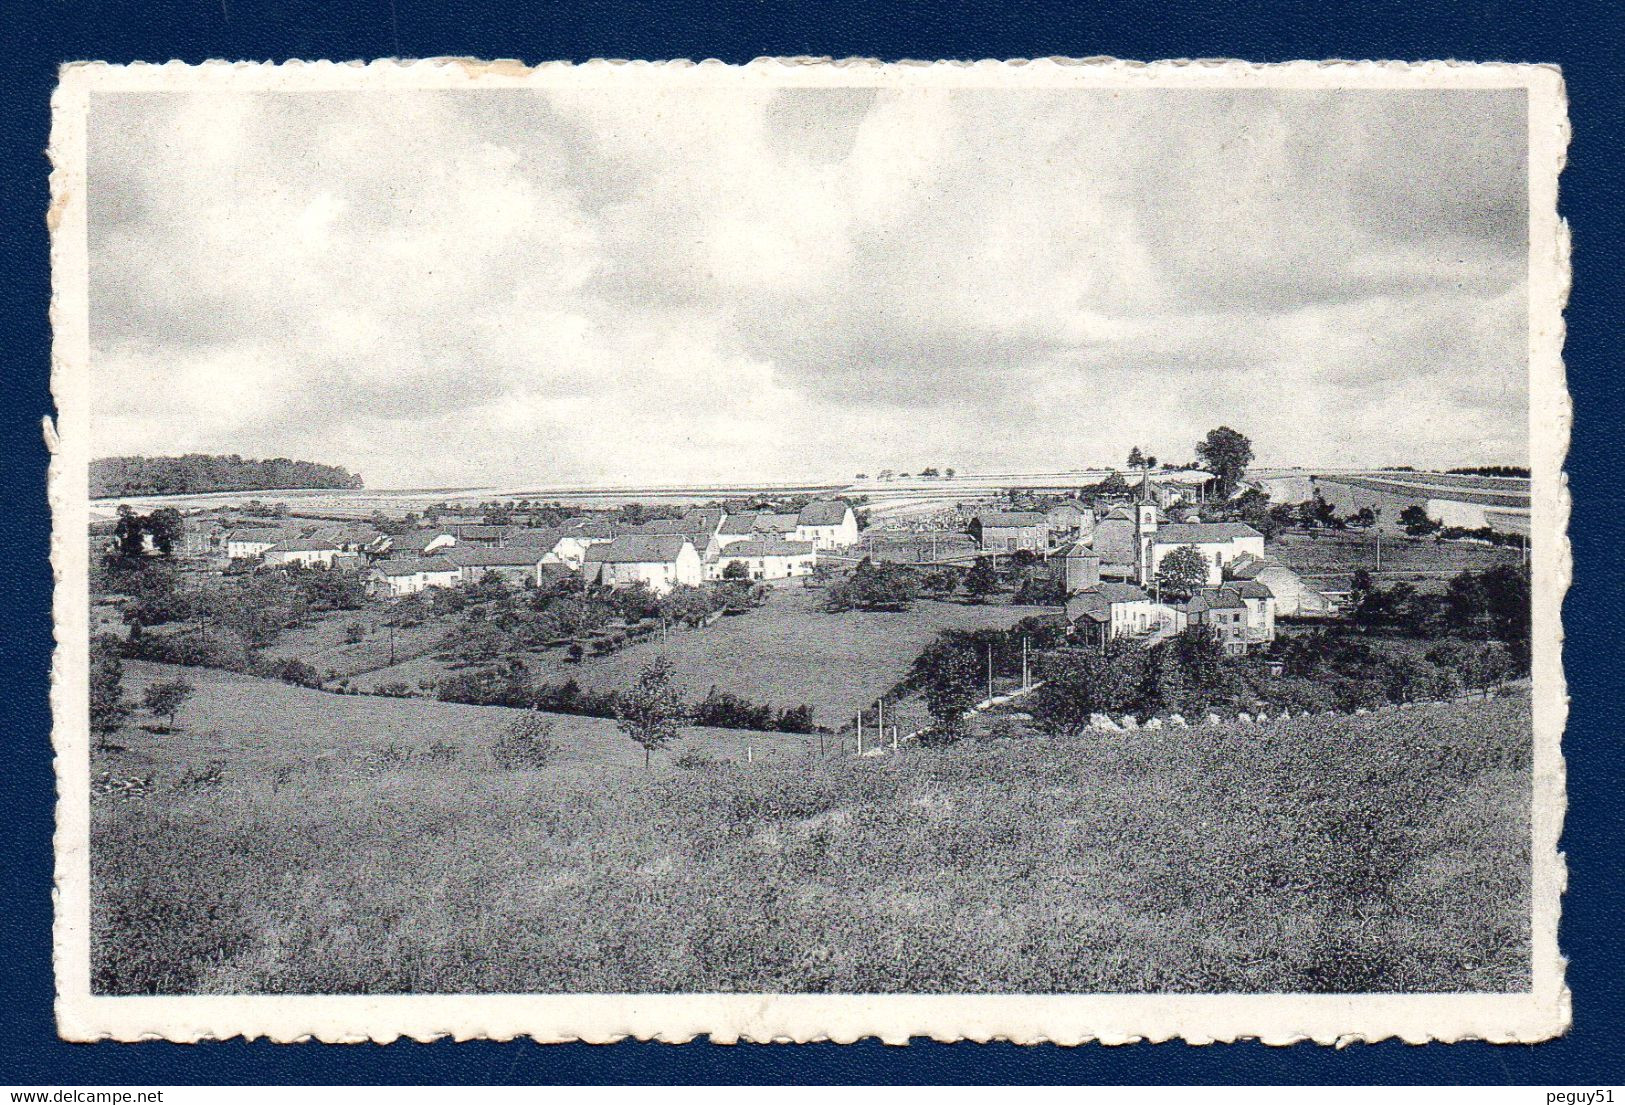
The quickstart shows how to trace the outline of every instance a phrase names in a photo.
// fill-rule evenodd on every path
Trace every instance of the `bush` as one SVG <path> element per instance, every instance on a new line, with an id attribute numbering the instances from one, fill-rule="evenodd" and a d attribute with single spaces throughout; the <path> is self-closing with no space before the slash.
<path id="1" fill-rule="evenodd" d="M 313 666 L 295 658 L 282 663 L 276 673 L 278 678 L 287 683 L 310 688 L 320 688 L 323 682 L 322 678 Z"/>
<path id="2" fill-rule="evenodd" d="M 552 722 L 536 713 L 525 713 L 509 722 L 492 746 L 493 759 L 499 767 L 510 770 L 536 770 L 546 767 L 556 759 L 560 749 L 553 737 L 554 729 Z"/>

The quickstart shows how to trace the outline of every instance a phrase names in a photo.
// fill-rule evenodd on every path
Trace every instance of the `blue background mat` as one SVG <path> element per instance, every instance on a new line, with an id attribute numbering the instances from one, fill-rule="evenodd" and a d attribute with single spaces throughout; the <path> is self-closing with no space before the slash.
<path id="1" fill-rule="evenodd" d="M 1017 4 L 738 3 L 692 5 L 372 2 L 0 2 L 4 98 L 0 98 L 0 268 L 5 290 L 0 316 L 5 398 L 0 410 L 6 556 L 0 560 L 0 656 L 5 680 L 0 709 L 8 756 L 0 776 L 0 948 L 4 949 L 0 1084 L 615 1082 L 1516 1083 L 1567 1086 L 1621 1082 L 1620 723 L 1615 705 L 1621 621 L 1621 427 L 1625 425 L 1615 340 L 1622 327 L 1622 49 L 1625 27 L 1616 4 L 1552 6 L 1541 16 L 1507 3 L 1367 3 L 1348 13 L 1321 0 L 1274 3 L 1137 3 L 1100 11 L 1072 0 Z M 902 59 L 1110 55 L 1147 60 L 1170 57 L 1459 59 L 1552 62 L 1565 69 L 1574 133 L 1560 204 L 1575 233 L 1575 279 L 1566 356 L 1576 411 L 1571 461 L 1575 579 L 1566 607 L 1566 666 L 1574 704 L 1566 737 L 1570 806 L 1563 844 L 1571 867 L 1561 935 L 1574 994 L 1575 1030 L 1565 1039 L 1537 1046 L 1360 1044 L 1337 1052 L 1317 1047 L 1144 1045 L 1069 1049 L 968 1044 L 757 1046 L 459 1044 L 356 1046 L 242 1044 L 65 1045 L 54 1038 L 49 932 L 54 787 L 49 745 L 50 576 L 40 417 L 49 411 L 48 243 L 46 230 L 48 102 L 58 63 L 68 60 L 345 59 L 446 54 L 542 61 L 551 59 L 713 57 L 738 63 L 760 55 L 804 54 Z"/>

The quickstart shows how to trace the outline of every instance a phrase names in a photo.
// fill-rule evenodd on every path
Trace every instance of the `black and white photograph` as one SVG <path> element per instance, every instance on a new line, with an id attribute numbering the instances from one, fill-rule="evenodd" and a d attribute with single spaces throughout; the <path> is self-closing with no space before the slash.
<path id="1" fill-rule="evenodd" d="M 1446 65 L 793 64 L 68 66 L 55 101 L 53 539 L 57 575 L 58 1023 L 68 1039 L 206 1038 L 862 1039 L 1547 1039 L 1568 1024 L 1556 922 L 1560 907 L 1567 404 L 1560 359 L 1568 255 L 1554 200 L 1566 137 L 1561 78 L 1547 67 Z"/>

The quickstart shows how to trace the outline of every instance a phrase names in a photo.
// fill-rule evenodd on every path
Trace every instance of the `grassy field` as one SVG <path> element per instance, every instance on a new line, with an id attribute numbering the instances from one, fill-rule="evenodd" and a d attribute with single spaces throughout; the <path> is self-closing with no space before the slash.
<path id="1" fill-rule="evenodd" d="M 1478 571 L 1501 564 L 1518 564 L 1521 554 L 1517 548 L 1495 546 L 1473 541 L 1436 541 L 1431 538 L 1411 538 L 1385 533 L 1382 538 L 1382 566 L 1378 570 L 1375 559 L 1375 536 L 1369 533 L 1323 532 L 1312 535 L 1296 532 L 1282 535 L 1270 543 L 1268 552 L 1307 578 L 1346 577 L 1362 567 L 1371 572 L 1376 579 L 1385 583 L 1426 578 L 1444 579 L 1466 570 Z"/>
<path id="2" fill-rule="evenodd" d="M 675 665 L 677 679 L 690 698 L 703 697 L 712 687 L 780 708 L 811 704 L 818 722 L 837 727 L 900 680 L 924 646 L 943 628 L 1007 627 L 1046 608 L 997 603 L 979 606 L 920 600 L 909 611 L 890 613 L 852 611 L 838 614 L 825 612 L 823 591 L 790 585 L 775 589 L 766 605 L 746 614 L 723 618 L 702 630 L 674 630 L 663 644 L 656 637 L 609 656 L 569 662 L 559 649 L 525 657 L 536 677 L 553 682 L 573 678 L 590 690 L 613 690 L 627 687 L 642 668 L 664 651 Z M 451 669 L 443 662 L 430 658 L 379 670 L 352 681 L 363 688 L 399 680 L 415 688 L 420 680 L 439 678 Z"/>
<path id="3" fill-rule="evenodd" d="M 355 611 L 331 611 L 313 615 L 297 628 L 284 630 L 273 644 L 264 650 L 268 657 L 301 660 L 311 665 L 323 676 L 345 677 L 389 667 L 392 653 L 398 663 L 404 663 L 428 653 L 435 648 L 451 623 L 432 617 L 415 626 L 390 628 L 384 622 L 394 612 L 391 606 L 376 603 Z M 347 642 L 347 630 L 356 623 L 363 627 L 364 635 L 359 642 Z"/>
<path id="4" fill-rule="evenodd" d="M 631 745 L 588 719 L 559 719 L 571 754 L 541 771 L 499 771 L 480 747 L 506 710 L 330 696 L 220 673 L 187 673 L 204 687 L 173 737 L 127 730 L 128 752 L 98 756 L 97 767 L 154 775 L 147 799 L 95 798 L 92 827 L 94 988 L 103 993 L 295 993 L 565 991 L 969 992 L 1503 990 L 1528 986 L 1529 711 L 1526 697 L 1241 728 L 976 743 L 878 758 L 803 758 L 781 737 L 779 759 L 682 768 L 664 755 L 646 772 Z M 422 752 L 432 740 L 457 744 L 455 759 L 375 755 L 391 742 Z M 707 747 L 736 750 L 740 735 L 694 734 Z M 133 687 L 170 671 L 129 664 Z"/>

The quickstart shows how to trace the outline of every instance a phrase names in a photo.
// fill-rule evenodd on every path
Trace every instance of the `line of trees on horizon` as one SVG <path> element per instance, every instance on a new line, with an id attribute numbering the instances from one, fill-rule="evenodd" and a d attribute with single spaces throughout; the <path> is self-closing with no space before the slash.
<path id="1" fill-rule="evenodd" d="M 337 466 L 287 458 L 251 459 L 234 454 L 220 455 L 195 453 L 178 456 L 119 456 L 94 459 L 90 466 L 90 497 L 101 498 L 120 496 L 301 489 L 360 489 L 365 485 L 361 476 Z"/>

